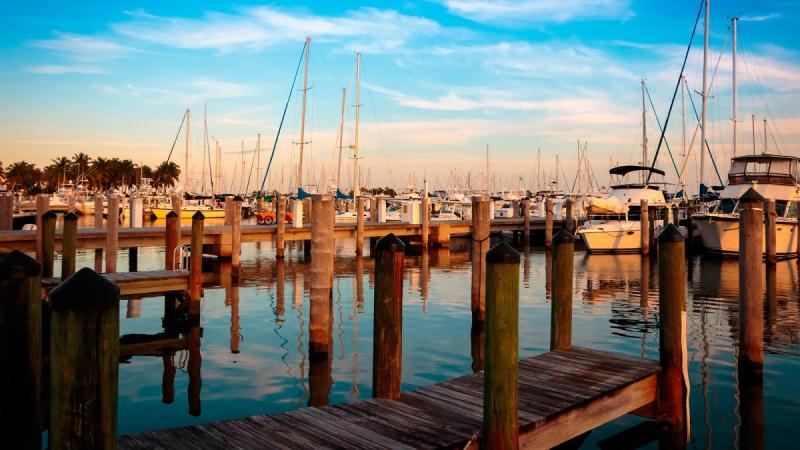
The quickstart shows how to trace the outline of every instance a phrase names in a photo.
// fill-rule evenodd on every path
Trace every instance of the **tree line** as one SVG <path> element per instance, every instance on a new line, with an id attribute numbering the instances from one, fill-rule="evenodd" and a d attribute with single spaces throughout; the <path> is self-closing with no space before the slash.
<path id="1" fill-rule="evenodd" d="M 154 188 L 171 187 L 178 182 L 181 171 L 177 163 L 164 161 L 154 169 L 146 165 L 139 165 L 128 159 L 97 157 L 93 158 L 81 151 L 70 157 L 63 156 L 52 159 L 48 165 L 42 168 L 25 161 L 14 162 L 6 166 L 0 161 L 0 185 L 3 179 L 7 189 L 33 194 L 40 192 L 54 192 L 63 183 L 83 184 L 93 191 L 105 191 L 117 188 L 125 189 L 130 186 L 141 184 L 143 178 L 150 179 Z"/>

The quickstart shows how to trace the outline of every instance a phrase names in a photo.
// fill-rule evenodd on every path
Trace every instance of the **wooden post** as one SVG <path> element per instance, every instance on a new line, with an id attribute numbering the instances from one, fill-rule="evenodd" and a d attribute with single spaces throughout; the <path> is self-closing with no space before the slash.
<path id="1" fill-rule="evenodd" d="M 191 312 L 188 320 L 189 325 L 186 337 L 188 352 L 187 369 L 189 381 L 187 388 L 188 410 L 189 414 L 195 417 L 200 417 L 202 410 L 202 406 L 200 397 L 202 386 L 202 378 L 201 374 L 202 356 L 200 349 L 201 345 L 201 332 L 199 310 Z M 189 309 L 195 309 L 199 302 L 194 302 L 195 306 Z"/>
<path id="2" fill-rule="evenodd" d="M 649 255 L 650 249 L 649 222 L 649 214 L 648 201 L 645 199 L 640 199 L 640 237 L 641 255 L 645 256 Z"/>
<path id="3" fill-rule="evenodd" d="M 231 274 L 234 279 L 239 279 L 240 273 L 241 238 L 242 240 L 241 231 L 242 209 L 243 200 L 241 196 L 237 196 L 233 199 L 232 206 L 232 216 L 231 220 L 232 230 L 231 269 Z"/>
<path id="4" fill-rule="evenodd" d="M 530 211 L 529 206 L 530 202 L 527 198 L 522 201 L 523 227 L 523 242 L 524 246 L 528 247 L 530 240 Z"/>
<path id="5" fill-rule="evenodd" d="M 680 211 L 678 206 L 677 205 L 672 207 L 672 223 L 677 227 L 681 226 L 680 225 Z"/>
<path id="6" fill-rule="evenodd" d="M 660 233 L 658 246 L 659 294 L 659 349 L 661 370 L 659 393 L 659 420 L 669 424 L 673 435 L 682 435 L 688 437 L 687 407 L 689 391 L 687 366 L 686 337 L 686 275 L 684 237 L 677 227 L 670 224 Z"/>
<path id="7" fill-rule="evenodd" d="M 549 249 L 552 247 L 553 227 L 554 215 L 553 204 L 553 199 L 549 197 L 545 199 L 545 238 L 544 242 L 545 248 Z"/>
<path id="8" fill-rule="evenodd" d="M 671 223 L 670 218 L 671 207 L 667 206 L 662 209 L 661 214 L 662 212 L 662 220 L 663 224 L 662 227 L 664 228 Z"/>
<path id="9" fill-rule="evenodd" d="M 116 273 L 117 262 L 118 244 L 119 210 L 119 195 L 113 194 L 108 197 L 107 203 L 108 205 L 107 220 L 106 243 L 105 266 L 105 273 Z"/>
<path id="10" fill-rule="evenodd" d="M 648 229 L 649 243 L 649 248 L 652 249 L 656 248 L 657 244 L 657 237 L 655 233 L 655 220 L 657 212 L 655 208 L 651 206 L 648 214 L 649 218 Z M 652 257 L 657 256 L 657 253 L 648 252 Z"/>
<path id="11" fill-rule="evenodd" d="M 370 201 L 370 222 L 374 223 L 378 222 L 378 202 L 377 198 L 371 196 Z"/>
<path id="12" fill-rule="evenodd" d="M 364 227 L 365 197 L 356 197 L 356 212 L 357 216 L 356 221 L 356 255 L 363 255 Z"/>
<path id="13" fill-rule="evenodd" d="M 144 198 L 137 195 L 132 195 L 129 202 L 129 228 L 141 228 L 142 226 L 144 203 Z M 128 248 L 128 252 L 129 272 L 134 272 L 138 271 L 138 247 L 134 246 Z"/>
<path id="14" fill-rule="evenodd" d="M 764 199 L 758 192 L 751 188 L 739 199 L 740 213 L 739 244 L 739 290 L 740 294 L 739 319 L 740 346 L 739 353 L 739 362 L 740 368 L 744 367 L 747 372 L 761 373 L 763 365 L 763 294 L 762 267 L 764 216 L 762 208 Z"/>
<path id="15" fill-rule="evenodd" d="M 486 320 L 483 432 L 484 444 L 481 448 L 492 449 L 518 449 L 518 353 L 519 273 L 520 255 L 504 241 L 491 249 L 486 255 L 487 272 L 486 295 Z"/>
<path id="16" fill-rule="evenodd" d="M 575 204 L 575 199 L 566 199 L 566 209 L 565 228 L 569 233 L 573 233 L 575 228 L 574 208 Z"/>
<path id="17" fill-rule="evenodd" d="M 766 262 L 769 264 L 777 264 L 777 223 L 776 204 L 774 199 L 764 199 L 765 233 L 765 244 Z"/>
<path id="18" fill-rule="evenodd" d="M 42 254 L 42 278 L 48 278 L 53 277 L 55 249 L 55 236 L 57 216 L 53 211 L 46 211 L 41 217 L 41 227 L 37 233 L 41 236 Z"/>
<path id="19" fill-rule="evenodd" d="M 520 217 L 519 211 L 520 201 L 518 200 L 512 200 L 512 218 L 515 218 Z"/>
<path id="20" fill-rule="evenodd" d="M 427 249 L 429 240 L 429 232 L 430 210 L 430 198 L 426 195 L 421 198 L 421 245 L 423 249 Z"/>
<path id="21" fill-rule="evenodd" d="M 402 301 L 405 246 L 399 238 L 392 233 L 378 240 L 376 247 L 374 302 L 374 337 L 373 374 L 373 398 L 397 399 L 400 395 L 402 360 Z"/>
<path id="22" fill-rule="evenodd" d="M 334 236 L 335 205 L 331 195 L 314 195 L 311 220 L 311 279 L 309 333 L 309 353 L 330 353 L 332 349 L 332 293 L 334 270 L 334 251 L 335 247 Z"/>
<path id="23" fill-rule="evenodd" d="M 50 402 L 49 447 L 53 449 L 72 448 L 116 448 L 117 435 L 119 341 L 119 289 L 115 284 L 88 268 L 83 268 L 51 291 L 49 296 L 51 307 Z"/>
<path id="24" fill-rule="evenodd" d="M 179 218 L 181 217 L 182 201 L 182 196 L 179 194 L 172 194 L 171 197 L 172 210 L 177 214 Z"/>
<path id="25" fill-rule="evenodd" d="M 229 195 L 224 197 L 224 226 L 231 226 L 233 217 L 233 205 L 234 197 Z"/>
<path id="26" fill-rule="evenodd" d="M 13 229 L 13 206 L 14 198 L 12 194 L 8 193 L 0 194 L 0 231 L 9 231 Z"/>
<path id="27" fill-rule="evenodd" d="M 554 236 L 553 259 L 551 321 L 551 334 L 550 347 L 551 351 L 571 348 L 572 313 L 573 269 L 574 245 L 574 236 L 566 230 L 561 230 Z"/>
<path id="28" fill-rule="evenodd" d="M 37 230 L 36 251 L 36 259 L 41 262 L 43 259 L 42 243 L 41 239 L 42 217 L 49 209 L 49 196 L 46 194 L 38 194 L 36 197 L 36 226 Z"/>
<path id="29" fill-rule="evenodd" d="M 94 197 L 94 227 L 100 229 L 104 227 L 103 219 L 104 201 L 103 195 L 98 193 Z M 102 272 L 103 266 L 103 248 L 95 248 L 94 269 L 97 272 Z"/>
<path id="30" fill-rule="evenodd" d="M 486 275 L 485 256 L 489 249 L 490 239 L 490 219 L 489 196 L 474 196 L 472 200 L 472 274 L 471 305 L 473 321 L 485 322 L 485 291 Z"/>
<path id="31" fill-rule="evenodd" d="M 179 244 L 180 220 L 178 214 L 171 210 L 166 216 L 165 233 L 165 269 L 170 270 L 175 270 L 176 266 L 176 249 Z"/>
<path id="32" fill-rule="evenodd" d="M 202 293 L 202 266 L 203 244 L 204 215 L 199 210 L 192 216 L 191 240 L 189 276 L 189 280 L 190 300 L 195 302 L 200 300 Z"/>
<path id="33" fill-rule="evenodd" d="M 281 194 L 277 194 L 276 217 L 276 258 L 284 258 L 285 250 L 285 227 L 286 221 L 285 221 L 287 201 L 286 197 Z M 297 221 L 297 218 L 293 219 Z"/>
<path id="34" fill-rule="evenodd" d="M 75 272 L 76 268 L 77 229 L 78 216 L 74 212 L 70 212 L 64 215 L 62 234 L 62 256 L 61 279 L 65 280 Z"/>
<path id="35" fill-rule="evenodd" d="M 173 360 L 175 353 L 174 351 L 165 352 L 162 356 L 163 371 L 162 374 L 162 403 L 167 404 L 172 404 L 174 401 L 175 390 L 174 383 L 176 372 L 176 368 Z"/>
<path id="36" fill-rule="evenodd" d="M 4 448 L 41 449 L 42 417 L 42 333 L 41 264 L 28 255 L 16 250 L 4 256 L 0 256 L 0 359 L 2 366 L 0 373 L 0 428 L 4 441 Z"/>

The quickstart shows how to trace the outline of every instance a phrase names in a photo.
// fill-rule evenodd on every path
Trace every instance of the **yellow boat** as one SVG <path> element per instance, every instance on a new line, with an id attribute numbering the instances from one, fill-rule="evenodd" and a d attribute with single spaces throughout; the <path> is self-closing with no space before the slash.
<path id="1" fill-rule="evenodd" d="M 187 205 L 182 207 L 180 217 L 182 219 L 190 219 L 196 212 L 200 211 L 206 219 L 211 218 L 225 218 L 225 212 L 224 208 L 215 208 L 207 206 Z M 166 219 L 167 214 L 173 209 L 164 207 L 155 207 L 151 210 L 156 219 Z"/>

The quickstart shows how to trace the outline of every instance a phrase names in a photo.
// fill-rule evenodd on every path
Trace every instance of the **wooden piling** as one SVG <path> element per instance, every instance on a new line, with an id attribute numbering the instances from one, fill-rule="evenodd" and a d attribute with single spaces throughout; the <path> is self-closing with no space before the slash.
<path id="1" fill-rule="evenodd" d="M 42 276 L 48 278 L 53 276 L 55 251 L 55 238 L 57 215 L 52 211 L 46 211 L 41 217 L 41 227 L 38 232 L 41 238 L 42 252 L 42 259 L 40 260 L 42 265 Z"/>
<path id="2" fill-rule="evenodd" d="M 400 395 L 402 360 L 402 300 L 405 245 L 395 234 L 390 234 L 377 241 L 376 248 L 374 302 L 374 332 L 373 379 L 373 398 L 397 399 Z"/>
<path id="3" fill-rule="evenodd" d="M 170 270 L 176 270 L 176 249 L 179 244 L 180 222 L 178 214 L 171 210 L 166 216 L 165 233 L 165 269 Z"/>
<path id="4" fill-rule="evenodd" d="M 202 355 L 200 350 L 201 344 L 201 332 L 199 310 L 190 312 L 189 321 L 189 327 L 186 336 L 188 355 L 188 359 L 186 363 L 189 381 L 187 388 L 188 412 L 194 417 L 200 417 L 202 410 L 201 398 L 202 382 L 201 370 L 202 362 Z M 195 306 L 199 304 L 198 302 L 193 302 Z"/>
<path id="5" fill-rule="evenodd" d="M 374 197 L 370 197 L 370 222 L 374 223 L 378 222 L 378 199 Z"/>
<path id="6" fill-rule="evenodd" d="M 663 225 L 661 226 L 664 227 L 664 228 L 671 223 L 671 219 L 670 215 L 671 209 L 669 206 L 665 206 L 667 207 L 662 208 L 661 213 Z"/>
<path id="7" fill-rule="evenodd" d="M 78 216 L 73 212 L 68 212 L 63 218 L 62 241 L 62 256 L 61 279 L 65 280 L 75 272 L 76 268 L 77 231 L 77 226 Z"/>
<path id="8" fill-rule="evenodd" d="M 119 359 L 119 289 L 115 284 L 88 268 L 84 268 L 52 290 L 49 295 L 51 307 L 50 374 L 50 398 L 49 447 L 53 449 L 72 448 L 116 448 L 117 438 L 118 371 Z"/>
<path id="9" fill-rule="evenodd" d="M 483 322 L 485 319 L 485 291 L 486 275 L 485 256 L 489 249 L 490 239 L 490 208 L 488 196 L 474 196 L 472 200 L 472 274 L 471 305 L 473 321 L 479 321 Z"/>
<path id="10" fill-rule="evenodd" d="M 11 449 L 41 449 L 42 416 L 42 320 L 41 282 L 42 265 L 26 254 L 18 251 L 13 251 L 0 257 L 0 359 L 2 366 L 0 373 L 0 430 L 2 434 L 4 447 Z"/>
<path id="11" fill-rule="evenodd" d="M 490 250 L 486 255 L 487 276 L 486 289 L 486 321 L 484 385 L 483 442 L 482 448 L 491 449 L 518 449 L 518 352 L 519 274 L 520 254 L 503 241 Z"/>
<path id="12" fill-rule="evenodd" d="M 13 229 L 13 216 L 14 198 L 12 194 L 8 193 L 2 193 L 0 196 L 0 231 L 9 231 Z"/>
<path id="13" fill-rule="evenodd" d="M 739 198 L 740 216 L 739 241 L 739 281 L 740 303 L 739 331 L 740 335 L 739 363 L 740 367 L 745 367 L 748 372 L 761 372 L 763 365 L 763 297 L 762 264 L 764 217 L 762 208 L 764 199 L 758 192 L 751 188 Z"/>
<path id="14" fill-rule="evenodd" d="M 660 234 L 658 240 L 659 300 L 659 350 L 661 370 L 659 393 L 659 420 L 669 425 L 673 435 L 688 436 L 687 408 L 689 391 L 687 367 L 686 326 L 686 275 L 684 237 L 678 228 L 670 223 Z"/>
<path id="15" fill-rule="evenodd" d="M 196 302 L 200 300 L 202 293 L 202 266 L 203 244 L 204 215 L 199 210 L 192 216 L 191 241 L 189 271 L 189 280 L 190 300 Z"/>
<path id="16" fill-rule="evenodd" d="M 545 248 L 549 249 L 552 247 L 553 227 L 554 217 L 553 202 L 552 198 L 545 198 L 545 235 L 544 244 Z"/>
<path id="17" fill-rule="evenodd" d="M 136 195 L 132 195 L 129 204 L 129 228 L 141 228 L 142 226 L 144 199 Z M 134 272 L 138 271 L 138 247 L 134 246 L 128 248 L 128 268 L 129 272 Z"/>
<path id="18" fill-rule="evenodd" d="M 105 273 L 115 273 L 117 266 L 118 243 L 119 213 L 119 195 L 113 194 L 108 197 L 107 202 L 108 207 L 107 216 L 105 264 Z"/>
<path id="19" fill-rule="evenodd" d="M 243 199 L 239 195 L 233 198 L 232 206 L 231 231 L 232 235 L 231 239 L 232 244 L 231 253 L 231 273 L 233 278 L 238 280 L 240 275 L 241 242 L 242 238 L 241 233 L 242 209 Z"/>
<path id="20" fill-rule="evenodd" d="M 100 229 L 104 227 L 103 213 L 104 207 L 104 198 L 102 194 L 96 193 L 93 198 L 94 206 L 94 227 Z M 94 266 L 94 270 L 97 272 L 102 272 L 103 266 L 103 249 L 100 248 L 95 249 Z"/>
<path id="21" fill-rule="evenodd" d="M 522 200 L 523 227 L 523 243 L 525 247 L 529 246 L 530 238 L 530 200 L 526 198 Z"/>
<path id="22" fill-rule="evenodd" d="M 551 332 L 550 347 L 551 351 L 571 348 L 572 312 L 573 270 L 574 246 L 574 236 L 566 230 L 561 230 L 553 238 L 553 259 L 551 321 Z"/>
<path id="23" fill-rule="evenodd" d="M 36 197 L 36 226 L 37 230 L 36 253 L 36 257 L 37 261 L 43 261 L 42 243 L 41 239 L 42 217 L 49 209 L 49 195 L 45 194 L 38 194 Z"/>
<path id="24" fill-rule="evenodd" d="M 364 227 L 365 197 L 356 197 L 356 215 L 357 213 L 356 222 L 356 255 L 363 255 Z"/>
<path id="25" fill-rule="evenodd" d="M 334 253 L 335 247 L 334 234 L 335 206 L 332 197 L 328 195 L 314 195 L 312 199 L 313 203 L 311 221 L 311 275 L 309 333 L 309 353 L 328 353 L 332 351 L 332 293 L 334 270 Z"/>
<path id="26" fill-rule="evenodd" d="M 430 198 L 426 195 L 421 198 L 421 245 L 423 249 L 428 249 L 429 235 L 430 209 Z"/>
<path id="27" fill-rule="evenodd" d="M 512 218 L 516 218 L 521 216 L 520 215 L 519 211 L 520 201 L 519 200 L 512 200 Z"/>
<path id="28" fill-rule="evenodd" d="M 175 354 L 174 350 L 169 352 L 165 352 L 162 356 L 163 371 L 162 374 L 162 403 L 167 404 L 172 404 L 174 401 L 175 391 L 174 384 L 176 372 L 176 368 L 173 359 Z"/>
<path id="29" fill-rule="evenodd" d="M 179 218 L 181 217 L 182 201 L 182 196 L 179 194 L 172 194 L 171 196 L 171 200 L 172 210 L 177 214 Z"/>
<path id="30" fill-rule="evenodd" d="M 285 250 L 285 230 L 286 222 L 285 218 L 286 214 L 287 200 L 285 196 L 281 194 L 277 194 L 276 217 L 276 258 L 284 258 Z M 297 221 L 297 218 L 293 219 Z"/>
<path id="31" fill-rule="evenodd" d="M 641 255 L 645 256 L 649 255 L 650 251 L 649 220 L 649 212 L 648 201 L 645 199 L 640 199 L 640 239 Z"/>
<path id="32" fill-rule="evenodd" d="M 765 199 L 763 204 L 764 208 L 765 228 L 765 259 L 767 263 L 773 265 L 777 263 L 777 223 L 776 204 L 774 199 Z"/>
<path id="33" fill-rule="evenodd" d="M 655 207 L 651 206 L 648 214 L 649 220 L 648 225 L 649 247 L 651 249 L 655 249 L 657 245 L 657 237 L 655 231 L 655 220 L 657 212 Z M 648 252 L 651 257 L 655 257 L 657 254 L 653 252 Z"/>
<path id="34" fill-rule="evenodd" d="M 680 225 L 680 211 L 678 206 L 673 206 L 672 209 L 672 223 L 677 227 L 681 226 Z"/>
<path id="35" fill-rule="evenodd" d="M 575 216 L 574 218 L 575 210 L 575 199 L 566 199 L 566 209 L 565 228 L 570 234 L 574 233 L 575 227 Z"/>

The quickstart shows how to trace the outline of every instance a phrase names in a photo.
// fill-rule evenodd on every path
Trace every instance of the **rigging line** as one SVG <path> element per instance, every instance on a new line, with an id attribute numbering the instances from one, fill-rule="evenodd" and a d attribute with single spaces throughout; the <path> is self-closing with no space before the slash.
<path id="1" fill-rule="evenodd" d="M 166 161 L 164 163 L 164 169 L 166 169 L 168 165 L 174 150 L 175 146 L 180 135 L 181 131 L 186 119 L 186 113 L 185 111 L 181 121 Z M 164 170 L 159 172 L 159 177 L 155 180 L 154 184 L 158 184 L 164 174 Z"/>
<path id="2" fill-rule="evenodd" d="M 270 156 L 267 168 L 263 177 L 259 192 L 263 193 L 264 188 L 271 166 L 281 131 L 294 88 L 305 53 L 306 43 L 304 43 L 298 63 L 292 84 L 290 88 L 289 95 L 283 111 Z"/>
<path id="3" fill-rule="evenodd" d="M 254 166 L 255 159 L 256 155 L 259 151 L 259 149 L 258 148 L 253 151 L 253 156 L 251 160 L 250 168 L 248 172 L 248 176 L 247 181 L 244 192 L 245 194 L 249 190 L 249 186 Z M 256 145 L 260 145 L 260 135 L 259 137 L 259 141 Z"/>
<path id="4" fill-rule="evenodd" d="M 725 184 L 724 183 L 720 174 L 714 158 L 707 140 L 705 143 L 701 142 L 700 144 L 701 148 L 705 147 L 711 157 L 711 161 L 721 185 Z M 700 124 L 700 118 L 696 108 L 696 106 L 693 100 L 693 96 L 687 96 L 690 100 L 691 105 L 699 128 L 702 129 L 702 127 Z"/>
<path id="5" fill-rule="evenodd" d="M 650 104 L 652 113 L 654 117 L 659 128 L 659 131 L 663 131 L 660 120 L 657 113 L 649 91 L 649 87 L 645 86 L 645 91 Z M 665 136 L 664 142 L 674 168 L 676 173 L 679 178 L 679 183 L 685 190 L 685 186 L 680 183 L 680 173 L 668 143 Z"/>
<path id="6" fill-rule="evenodd" d="M 704 5 L 705 0 L 700 0 L 700 6 L 684 57 L 683 63 L 681 69 L 677 82 L 675 86 L 672 98 L 665 121 L 664 128 L 661 133 L 657 148 L 654 156 L 651 168 L 655 168 L 656 161 L 661 148 L 661 144 L 665 137 L 665 132 L 670 120 L 672 111 L 680 85 L 683 76 L 694 37 L 696 33 L 699 22 Z M 645 184 L 649 183 L 652 172 L 649 172 Z"/>

